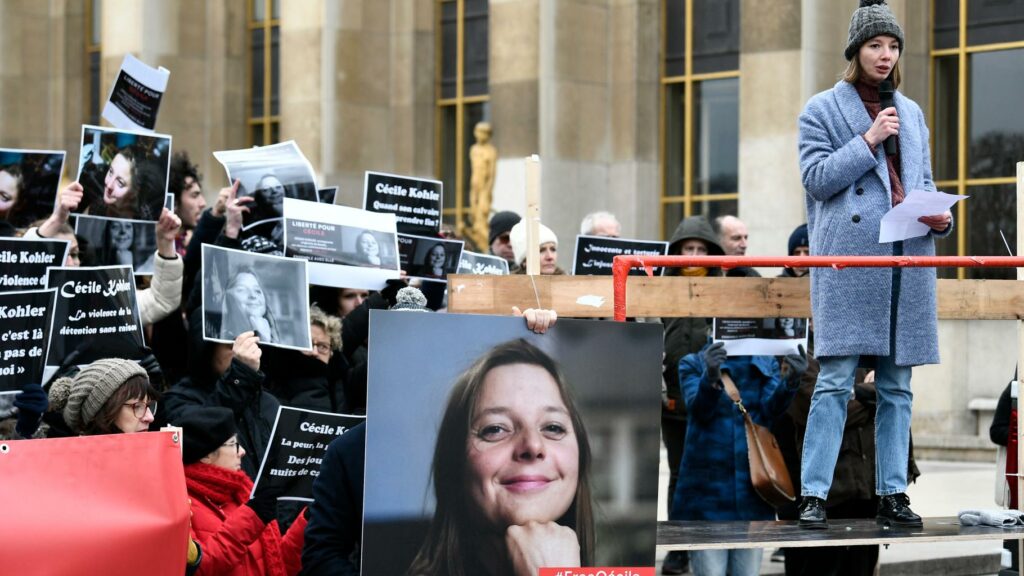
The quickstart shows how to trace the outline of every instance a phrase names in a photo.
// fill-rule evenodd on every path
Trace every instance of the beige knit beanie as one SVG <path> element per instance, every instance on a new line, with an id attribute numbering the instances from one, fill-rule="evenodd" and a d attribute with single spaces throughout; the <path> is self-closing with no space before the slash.
<path id="1" fill-rule="evenodd" d="M 95 361 L 84 368 L 72 378 L 60 378 L 52 385 L 49 394 L 50 404 L 53 409 L 63 409 L 63 417 L 72 430 L 82 433 L 93 420 L 106 402 L 123 384 L 133 377 L 140 376 L 148 379 L 148 373 L 137 362 L 116 358 L 108 358 Z"/>

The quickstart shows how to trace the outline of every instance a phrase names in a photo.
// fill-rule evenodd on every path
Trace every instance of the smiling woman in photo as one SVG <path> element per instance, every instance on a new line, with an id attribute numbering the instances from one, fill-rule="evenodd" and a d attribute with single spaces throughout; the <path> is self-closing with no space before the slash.
<path id="1" fill-rule="evenodd" d="M 589 479 L 591 456 L 586 430 L 571 393 L 556 363 L 540 349 L 520 339 L 501 344 L 488 351 L 460 376 L 450 394 L 438 434 L 431 471 L 437 507 L 427 536 L 407 573 L 419 575 L 479 574 L 484 575 L 510 574 L 535 576 L 540 566 L 584 566 L 592 564 L 594 525 Z"/>
<path id="2" fill-rule="evenodd" d="M 240 334 L 251 330 L 255 332 L 262 343 L 280 342 L 275 318 L 265 292 L 259 279 L 251 268 L 241 268 L 234 275 L 225 290 L 222 307 L 220 338 L 226 340 L 233 340 Z"/>

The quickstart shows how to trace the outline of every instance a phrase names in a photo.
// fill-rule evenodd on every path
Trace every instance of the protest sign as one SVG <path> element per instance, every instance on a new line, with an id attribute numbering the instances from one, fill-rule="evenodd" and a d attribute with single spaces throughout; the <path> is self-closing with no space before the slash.
<path id="1" fill-rule="evenodd" d="M 440 232 L 443 186 L 442 182 L 436 180 L 413 178 L 390 174 L 367 171 L 365 174 L 363 208 L 367 211 L 396 214 L 398 232 L 406 234 L 427 235 L 436 235 Z"/>
<path id="2" fill-rule="evenodd" d="M 56 293 L 54 289 L 33 291 L 11 292 L 0 293 L 0 394 L 17 393 L 25 384 L 41 384 L 52 324 Z"/>
<path id="3" fill-rule="evenodd" d="M 241 236 L 243 248 L 268 253 L 264 245 L 269 243 L 277 248 L 268 252 L 277 255 L 284 255 L 284 199 L 289 198 L 317 202 L 318 198 L 316 178 L 311 165 L 293 140 L 267 146 L 214 152 L 214 156 L 225 168 L 230 182 L 239 180 L 238 198 L 252 197 L 253 201 L 246 204 L 248 211 L 243 216 L 243 230 Z"/>
<path id="4" fill-rule="evenodd" d="M 154 68 L 147 65 L 130 54 L 126 54 L 117 77 L 102 112 L 102 117 L 116 127 L 128 130 L 153 131 L 163 94 L 166 90 L 170 72 L 162 67 Z"/>
<path id="5" fill-rule="evenodd" d="M 307 264 L 304 260 L 248 252 L 204 244 L 202 248 L 202 267 L 201 272 L 203 285 L 202 302 L 204 322 L 204 339 L 231 344 L 240 334 L 253 330 L 260 339 L 260 344 L 307 351 L 312 350 L 310 327 Z"/>
<path id="6" fill-rule="evenodd" d="M 26 228 L 36 221 L 46 217 L 53 211 L 59 187 L 66 153 L 62 151 L 44 150 L 28 150 L 0 148 L 0 220 L 5 220 L 16 228 Z"/>
<path id="7" fill-rule="evenodd" d="M 328 187 L 326 188 L 322 188 L 317 190 L 317 201 L 320 203 L 330 204 L 334 204 L 338 188 L 339 187 Z"/>
<path id="8" fill-rule="evenodd" d="M 453 565 L 474 566 L 478 533 L 504 533 L 510 523 L 554 522 L 569 530 L 566 520 L 573 505 L 581 506 L 588 525 L 577 527 L 594 535 L 594 566 L 653 566 L 657 524 L 662 330 L 655 324 L 599 322 L 563 319 L 543 336 L 530 332 L 521 318 L 455 314 L 412 314 L 405 312 L 373 310 L 370 314 L 363 527 L 361 557 L 364 574 L 408 574 L 411 561 L 419 551 L 436 551 L 427 535 L 431 521 L 452 519 L 446 526 L 466 544 L 467 558 L 450 558 Z M 516 459 L 524 447 L 519 432 L 526 428 L 544 435 L 544 458 Z M 503 511 L 495 514 L 487 496 L 471 496 L 491 486 L 502 493 Z M 402 351 L 398 362 L 393 351 Z"/>
<path id="9" fill-rule="evenodd" d="M 597 236 L 577 235 L 573 260 L 573 275 L 612 275 L 613 258 L 618 255 L 649 256 L 667 255 L 668 243 L 660 241 L 650 241 Z M 628 274 L 641 276 L 647 274 L 643 268 L 632 268 Z M 662 275 L 664 268 L 654 268 L 653 273 L 658 276 Z"/>
<path id="10" fill-rule="evenodd" d="M 292 500 L 312 502 L 312 484 L 319 472 L 322 460 L 330 442 L 361 422 L 365 420 L 365 416 L 330 413 L 280 406 L 271 433 L 270 441 L 263 456 L 253 489 L 254 495 L 259 485 L 269 484 L 283 488 L 279 500 Z"/>
<path id="11" fill-rule="evenodd" d="M 508 262 L 504 258 L 472 252 L 467 250 L 463 250 L 458 269 L 458 274 L 491 275 L 509 275 L 509 270 Z"/>
<path id="12" fill-rule="evenodd" d="M 713 341 L 724 342 L 726 350 L 729 356 L 750 355 L 777 355 L 796 354 L 800 344 L 806 349 L 808 324 L 807 319 L 801 318 L 714 318 L 713 323 Z"/>
<path id="13" fill-rule="evenodd" d="M 285 256 L 309 260 L 310 283 L 317 285 L 369 289 L 382 289 L 388 279 L 398 279 L 400 275 L 395 217 L 391 214 L 379 214 L 345 206 L 320 204 L 290 199 L 284 201 L 285 211 Z"/>
<path id="14" fill-rule="evenodd" d="M 449 240 L 436 237 L 425 237 L 398 233 L 398 249 L 400 258 L 401 268 L 406 271 L 409 277 L 444 281 L 448 274 L 457 273 L 461 260 L 464 242 L 460 240 Z"/>
<path id="15" fill-rule="evenodd" d="M 0 292 L 41 289 L 45 287 L 47 268 L 64 265 L 69 247 L 69 242 L 64 240 L 38 240 L 18 238 L 0 238 L 0 263 L 3 271 L 0 275 Z"/>
<path id="16" fill-rule="evenodd" d="M 136 357 L 144 342 L 133 274 L 130 266 L 105 266 L 101 267 L 56 267 L 48 270 L 46 287 L 58 289 L 54 317 L 54 328 L 50 338 L 50 348 L 47 365 L 59 366 L 69 354 L 81 348 L 94 351 L 97 358 L 111 355 L 132 358 Z M 83 354 L 78 364 L 85 364 L 93 360 L 88 354 Z"/>
<path id="17" fill-rule="evenodd" d="M 98 265 L 125 265 L 132 266 L 135 275 L 152 275 L 154 271 L 156 252 L 156 223 L 118 220 L 85 216 L 77 216 L 75 228 L 76 234 L 86 242 L 93 254 L 93 264 Z"/>
<path id="18" fill-rule="evenodd" d="M 162 213 L 168 183 L 171 152 L 171 135 L 138 132 L 86 125 L 82 127 L 81 148 L 77 178 L 83 189 L 84 197 L 75 212 L 92 216 L 145 221 L 157 221 Z"/>

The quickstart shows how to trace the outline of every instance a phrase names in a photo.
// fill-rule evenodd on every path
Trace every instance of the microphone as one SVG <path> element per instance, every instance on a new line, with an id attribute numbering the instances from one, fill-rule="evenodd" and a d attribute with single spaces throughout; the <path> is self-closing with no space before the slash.
<path id="1" fill-rule="evenodd" d="M 894 92 L 893 83 L 888 79 L 881 81 L 879 88 L 879 93 L 881 110 L 894 106 Z M 895 136 L 891 135 L 884 140 L 884 149 L 887 156 L 892 156 L 896 154 L 896 141 Z"/>

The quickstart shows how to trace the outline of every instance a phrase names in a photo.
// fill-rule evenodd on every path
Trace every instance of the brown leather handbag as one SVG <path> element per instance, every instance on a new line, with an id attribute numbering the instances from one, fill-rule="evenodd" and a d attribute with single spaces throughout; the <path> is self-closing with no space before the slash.
<path id="1" fill-rule="evenodd" d="M 729 375 L 724 373 L 720 376 L 726 392 L 744 418 L 751 480 L 754 489 L 761 498 L 770 505 L 777 508 L 794 501 L 796 497 L 794 487 L 787 467 L 777 441 L 769 429 L 753 422 L 742 402 L 738 389 Z"/>

